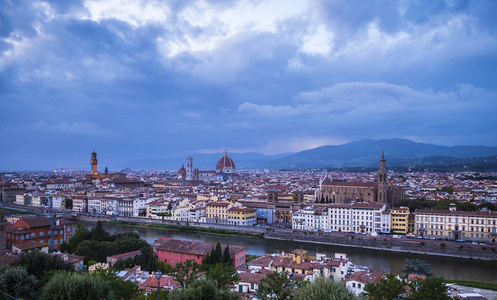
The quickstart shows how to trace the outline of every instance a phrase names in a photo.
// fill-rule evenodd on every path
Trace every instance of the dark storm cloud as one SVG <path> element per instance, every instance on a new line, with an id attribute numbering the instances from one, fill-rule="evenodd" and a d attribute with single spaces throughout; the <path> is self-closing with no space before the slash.
<path id="1" fill-rule="evenodd" d="M 89 151 L 96 149 L 106 158 L 109 165 L 133 158 L 159 157 L 227 148 L 240 151 L 285 152 L 365 138 L 407 137 L 419 141 L 446 144 L 478 144 L 495 145 L 496 114 L 495 69 L 497 58 L 496 3 L 491 1 L 417 1 L 403 2 L 381 1 L 163 1 L 86 1 L 1 1 L 0 17 L 0 136 L 9 143 L 1 146 L 0 169 L 19 168 L 50 168 L 70 165 L 77 167 L 86 165 Z"/>

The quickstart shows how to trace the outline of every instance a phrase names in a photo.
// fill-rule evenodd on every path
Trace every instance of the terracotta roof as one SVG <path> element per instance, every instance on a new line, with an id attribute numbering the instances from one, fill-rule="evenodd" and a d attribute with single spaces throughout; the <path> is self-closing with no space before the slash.
<path id="1" fill-rule="evenodd" d="M 270 255 L 272 254 L 265 254 L 253 260 L 248 263 L 249 266 L 258 266 L 264 268 L 269 268 L 273 260 L 273 257 Z"/>
<path id="2" fill-rule="evenodd" d="M 153 275 L 143 282 L 139 287 L 139 288 L 149 292 L 157 290 L 158 285 L 158 281 L 155 275 Z M 167 288 L 169 289 L 178 288 L 180 284 L 171 277 L 167 275 L 163 275 L 160 279 L 160 284 L 161 288 Z"/>
<path id="3" fill-rule="evenodd" d="M 6 266 L 11 264 L 19 258 L 20 257 L 14 254 L 6 254 L 1 256 L 0 257 L 0 267 Z"/>
<path id="4" fill-rule="evenodd" d="M 138 251 L 135 251 L 124 253 L 119 254 L 111 256 L 108 256 L 108 258 L 111 258 L 118 259 L 122 257 L 126 257 L 135 256 L 141 253 L 141 250 L 136 250 Z"/>
<path id="5" fill-rule="evenodd" d="M 206 204 L 208 205 L 206 206 L 218 206 L 227 207 L 232 203 L 222 202 L 210 202 Z"/>
<path id="6" fill-rule="evenodd" d="M 366 284 L 370 284 L 374 283 L 380 279 L 385 273 L 385 271 L 377 270 L 372 270 L 368 271 L 359 271 L 354 273 L 344 280 L 347 282 L 348 281 L 357 281 Z"/>
<path id="7" fill-rule="evenodd" d="M 16 227 L 18 226 L 15 226 L 19 221 L 23 221 L 30 227 L 28 228 L 34 228 L 39 227 L 50 226 L 50 221 L 48 217 L 45 217 L 37 216 L 35 217 L 26 217 L 19 219 L 20 220 L 14 224 L 15 228 Z"/>
<path id="8" fill-rule="evenodd" d="M 241 272 L 237 274 L 240 276 L 240 281 L 238 282 L 243 282 L 250 283 L 259 284 L 260 280 L 264 279 L 266 276 L 266 274 L 255 272 L 257 273 Z"/>
<path id="9" fill-rule="evenodd" d="M 40 247 L 48 247 L 48 243 L 39 243 L 34 241 L 31 241 L 21 244 L 11 246 L 19 249 L 22 251 L 39 248 Z"/>
<path id="10" fill-rule="evenodd" d="M 223 157 L 221 157 L 217 163 L 216 168 L 216 170 L 231 169 L 235 169 L 235 165 L 233 160 L 227 155 L 227 151 L 225 150 Z"/>
<path id="11" fill-rule="evenodd" d="M 216 243 L 208 243 L 192 241 L 183 240 L 167 238 L 160 238 L 155 240 L 153 245 L 154 249 L 183 253 L 197 255 L 205 255 L 214 248 L 216 247 Z M 237 246 L 229 246 L 230 252 L 230 256 L 233 257 L 237 253 L 241 251 L 245 250 L 245 247 Z M 221 245 L 223 253 L 226 245 Z"/>

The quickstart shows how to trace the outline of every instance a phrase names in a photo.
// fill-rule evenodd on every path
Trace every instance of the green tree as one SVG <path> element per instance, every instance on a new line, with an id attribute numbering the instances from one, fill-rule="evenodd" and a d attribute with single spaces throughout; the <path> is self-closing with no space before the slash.
<path id="1" fill-rule="evenodd" d="M 55 275 L 47 284 L 43 289 L 41 297 L 42 300 L 64 300 L 69 299 L 73 300 L 100 299 L 113 299 L 112 297 L 111 288 L 108 282 L 97 276 L 95 276 L 77 273 L 66 273 L 62 272 Z"/>
<path id="2" fill-rule="evenodd" d="M 74 253 L 81 242 L 82 242 L 90 238 L 90 231 L 83 225 L 79 222 L 76 226 L 74 235 L 69 239 L 68 244 L 68 252 L 70 253 Z"/>
<path id="3" fill-rule="evenodd" d="M 125 253 L 139 250 L 147 246 L 151 246 L 144 239 L 138 238 L 131 238 L 127 239 L 122 239 L 116 240 L 119 246 L 119 252 L 121 253 Z"/>
<path id="4" fill-rule="evenodd" d="M 366 284 L 364 290 L 367 292 L 369 299 L 378 300 L 392 300 L 403 299 L 403 294 L 405 293 L 405 289 L 406 283 L 404 279 L 400 280 L 393 274 L 389 274 L 384 277 L 380 278 L 375 284 Z"/>
<path id="5" fill-rule="evenodd" d="M 31 275 L 35 276 L 37 279 L 41 279 L 47 271 L 56 270 L 73 271 L 74 269 L 73 265 L 65 262 L 63 260 L 60 256 L 51 255 L 41 252 L 34 251 L 29 253 L 24 254 L 18 259 L 12 263 L 12 266 L 18 266 L 26 268 L 27 272 Z"/>
<path id="6" fill-rule="evenodd" d="M 231 262 L 231 260 L 229 246 L 228 244 L 225 248 L 223 255 L 223 263 L 228 264 L 232 263 Z"/>
<path id="7" fill-rule="evenodd" d="M 401 270 L 402 273 L 404 273 L 404 278 L 408 278 L 406 277 L 411 273 L 422 275 L 429 277 L 433 276 L 433 273 L 431 273 L 431 268 L 429 264 L 425 261 L 420 259 L 405 259 L 405 269 Z"/>
<path id="8" fill-rule="evenodd" d="M 98 221 L 94 230 L 93 231 L 91 236 L 91 240 L 98 241 L 98 242 L 103 241 L 103 240 L 105 233 L 103 226 L 101 221 Z"/>
<path id="9" fill-rule="evenodd" d="M 193 260 L 187 260 L 184 262 L 178 262 L 174 268 L 171 276 L 179 283 L 181 287 L 184 287 L 196 280 L 199 277 L 200 265 Z"/>
<path id="10" fill-rule="evenodd" d="M 135 257 L 135 264 L 140 265 L 143 270 L 145 270 L 152 271 L 157 270 L 157 265 L 156 260 L 154 257 L 153 248 L 151 245 L 147 244 L 141 248 L 141 254 L 140 254 Z"/>
<path id="11" fill-rule="evenodd" d="M 173 273 L 173 267 L 169 264 L 159 260 L 156 261 L 157 267 L 157 269 L 161 271 L 163 274 L 167 274 L 168 275 Z"/>
<path id="12" fill-rule="evenodd" d="M 444 186 L 446 187 L 442 187 L 441 190 L 441 191 L 446 192 L 449 194 L 453 194 L 454 190 L 455 189 L 451 186 Z"/>
<path id="13" fill-rule="evenodd" d="M 126 240 L 133 239 L 141 239 L 140 235 L 136 232 L 127 231 L 127 232 L 116 233 L 109 238 L 109 241 L 113 241 L 119 243 L 119 244 L 124 241 Z M 139 248 L 135 249 L 136 250 L 140 249 Z"/>
<path id="14" fill-rule="evenodd" d="M 223 261 L 223 256 L 220 243 L 218 242 L 215 248 L 215 249 L 212 250 L 211 255 L 211 264 L 215 264 L 220 263 Z"/>
<path id="15" fill-rule="evenodd" d="M 439 277 L 431 277 L 424 280 L 420 279 L 413 281 L 409 284 L 410 290 L 410 294 L 405 299 L 412 300 L 423 300 L 427 299 L 434 300 L 439 300 L 452 299 L 446 293 L 446 288 L 445 283 L 443 278 Z"/>
<path id="16" fill-rule="evenodd" d="M 207 266 L 205 265 L 210 265 L 211 263 L 211 259 L 210 254 L 211 253 L 207 252 L 202 261 L 202 265 Z"/>
<path id="17" fill-rule="evenodd" d="M 91 240 L 86 240 L 81 242 L 75 252 L 78 255 L 84 256 L 86 261 L 94 260 L 100 262 L 104 263 L 106 261 L 106 257 L 114 255 L 119 254 L 119 246 L 116 242 L 112 242 L 104 241 L 100 242 Z"/>
<path id="18" fill-rule="evenodd" d="M 206 274 L 206 277 L 210 279 L 215 282 L 218 288 L 230 288 L 236 283 L 240 281 L 240 277 L 237 272 L 235 268 L 227 264 L 221 263 L 217 264 L 212 266 L 211 265 Z"/>
<path id="19" fill-rule="evenodd" d="M 255 294 L 256 297 L 260 299 L 270 299 L 281 300 L 290 299 L 293 294 L 294 294 L 295 290 L 304 285 L 303 284 L 302 280 L 291 279 L 289 274 L 285 272 L 280 273 L 276 271 L 268 274 L 265 278 L 260 281 L 258 289 Z"/>
<path id="20" fill-rule="evenodd" d="M 96 276 L 103 279 L 105 282 L 109 283 L 113 298 L 120 300 L 129 300 L 134 299 L 140 295 L 141 291 L 136 283 L 129 281 L 125 281 L 118 278 L 116 274 L 108 270 L 98 270 L 91 275 Z"/>
<path id="21" fill-rule="evenodd" d="M 204 279 L 200 280 L 197 280 L 193 282 L 186 287 L 181 289 L 177 292 L 170 293 L 168 300 L 238 300 L 239 298 L 237 294 L 233 293 L 227 289 L 219 289 L 214 282 L 208 279 Z"/>
<path id="22" fill-rule="evenodd" d="M 317 299 L 322 300 L 352 300 L 357 299 L 353 293 L 349 291 L 346 287 L 342 286 L 330 279 L 319 277 L 312 283 L 307 284 L 299 289 L 297 291 L 293 299 L 300 300 L 313 300 Z"/>
<path id="23" fill-rule="evenodd" d="M 29 299 L 38 299 L 38 295 L 35 276 L 29 274 L 27 269 L 25 267 L 17 266 L 12 266 L 2 270 L 0 274 L 0 290 L 10 295 L 18 298 Z"/>
<path id="24" fill-rule="evenodd" d="M 133 258 L 129 257 L 131 258 L 123 259 L 119 260 L 114 263 L 112 267 L 113 270 L 121 271 L 127 269 L 131 268 L 135 266 L 135 262 Z"/>

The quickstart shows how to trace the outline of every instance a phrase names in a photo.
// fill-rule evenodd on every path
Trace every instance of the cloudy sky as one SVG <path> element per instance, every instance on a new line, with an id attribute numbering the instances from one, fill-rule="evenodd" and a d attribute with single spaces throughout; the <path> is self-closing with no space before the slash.
<path id="1" fill-rule="evenodd" d="M 351 1 L 255 0 L 251 1 L 125 0 L 88 0 L 72 1 L 0 0 L 0 170 L 88 166 L 91 150 L 96 149 L 101 162 L 110 165 L 131 159 L 156 158 L 200 152 L 218 152 L 226 148 L 232 152 L 260 152 L 266 154 L 293 152 L 324 145 L 335 145 L 361 139 L 403 138 L 442 145 L 497 145 L 497 1 L 448 1 Z"/>

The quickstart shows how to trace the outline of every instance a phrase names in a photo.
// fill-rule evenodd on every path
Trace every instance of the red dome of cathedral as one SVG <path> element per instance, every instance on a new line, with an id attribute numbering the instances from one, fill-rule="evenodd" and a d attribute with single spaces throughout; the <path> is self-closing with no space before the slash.
<path id="1" fill-rule="evenodd" d="M 221 157 L 217 163 L 216 168 L 217 171 L 230 170 L 230 169 L 233 170 L 235 169 L 235 164 L 233 160 L 227 155 L 227 151 L 225 150 L 223 157 Z"/>
<path id="2" fill-rule="evenodd" d="M 177 175 L 179 176 L 183 175 L 183 178 L 186 174 L 186 168 L 185 170 L 184 165 L 182 165 L 182 167 L 177 171 Z"/>

